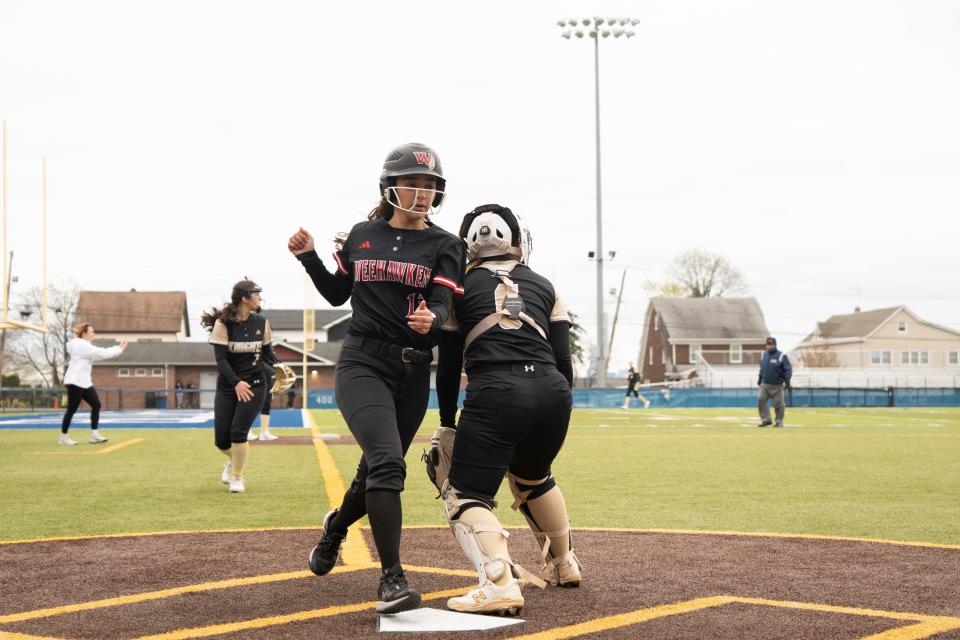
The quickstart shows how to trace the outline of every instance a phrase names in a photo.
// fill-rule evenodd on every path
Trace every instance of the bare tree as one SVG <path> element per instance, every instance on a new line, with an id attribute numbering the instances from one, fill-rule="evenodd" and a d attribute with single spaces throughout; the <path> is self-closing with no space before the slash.
<path id="1" fill-rule="evenodd" d="M 8 346 L 8 352 L 12 360 L 20 366 L 36 371 L 41 377 L 45 386 L 61 386 L 67 362 L 66 353 L 66 345 L 73 336 L 72 327 L 77 320 L 77 308 L 79 300 L 79 288 L 74 284 L 49 285 L 47 298 L 48 320 L 48 331 L 44 333 L 29 331 L 16 331 Z M 20 307 L 34 313 L 35 320 L 39 322 L 42 304 L 42 293 L 40 287 L 35 287 L 21 296 Z"/>
<path id="2" fill-rule="evenodd" d="M 643 288 L 649 293 L 657 297 L 687 297 L 687 291 L 682 285 L 674 281 L 669 281 L 657 282 L 651 279 L 647 279 L 644 283 Z"/>
<path id="3" fill-rule="evenodd" d="M 804 366 L 814 368 L 835 368 L 841 366 L 839 360 L 837 353 L 831 351 L 825 348 L 812 348 L 804 351 L 800 358 Z"/>
<path id="4" fill-rule="evenodd" d="M 721 255 L 694 248 L 678 256 L 671 262 L 670 269 L 671 274 L 690 297 L 703 298 L 742 294 L 747 291 L 745 277 L 728 260 Z"/>

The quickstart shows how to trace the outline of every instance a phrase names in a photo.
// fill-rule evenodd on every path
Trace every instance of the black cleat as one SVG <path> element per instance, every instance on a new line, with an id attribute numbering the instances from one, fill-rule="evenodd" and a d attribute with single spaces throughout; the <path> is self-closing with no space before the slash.
<path id="1" fill-rule="evenodd" d="M 402 569 L 395 568 L 383 570 L 378 590 L 379 600 L 376 605 L 376 612 L 383 614 L 394 614 L 418 608 L 421 603 L 421 597 L 419 593 L 409 587 Z"/>
<path id="2" fill-rule="evenodd" d="M 336 564 L 340 554 L 340 548 L 347 536 L 330 532 L 329 527 L 331 521 L 338 511 L 334 509 L 325 515 L 322 529 L 323 533 L 320 541 L 312 550 L 309 555 L 308 562 L 309 569 L 316 575 L 320 576 L 328 574 Z"/>
<path id="3" fill-rule="evenodd" d="M 774 423 L 770 422 L 772 421 L 764 421 L 757 425 L 757 426 L 762 428 L 763 427 L 767 427 Z"/>

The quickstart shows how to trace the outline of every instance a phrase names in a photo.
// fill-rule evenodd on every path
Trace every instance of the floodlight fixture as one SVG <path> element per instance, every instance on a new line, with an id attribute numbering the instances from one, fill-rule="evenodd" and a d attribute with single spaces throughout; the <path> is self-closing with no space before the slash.
<path id="1" fill-rule="evenodd" d="M 628 18 L 594 17 L 588 18 L 568 19 L 567 24 L 574 28 L 573 33 L 578 39 L 582 39 L 585 34 L 594 40 L 595 118 L 596 156 L 596 250 L 588 251 L 588 259 L 596 261 L 597 271 L 596 301 L 597 305 L 597 330 L 599 350 L 598 362 L 604 363 L 596 368 L 596 387 L 606 387 L 606 368 L 609 362 L 604 331 L 603 261 L 615 259 L 616 251 L 608 251 L 605 258 L 602 239 L 601 172 L 601 156 L 599 74 L 599 38 L 619 37 L 631 38 L 637 34 L 633 30 L 620 28 L 628 24 L 632 26 L 638 24 L 640 20 Z M 570 31 L 566 30 L 561 35 L 566 39 L 570 39 Z M 611 288 L 610 293 L 614 294 L 616 290 Z M 564 27 L 562 20 L 557 23 Z"/>

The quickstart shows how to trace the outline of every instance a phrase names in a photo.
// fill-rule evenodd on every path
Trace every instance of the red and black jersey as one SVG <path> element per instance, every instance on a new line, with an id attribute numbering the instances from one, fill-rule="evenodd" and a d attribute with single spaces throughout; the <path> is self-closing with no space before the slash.
<path id="1" fill-rule="evenodd" d="M 341 250 L 334 252 L 335 273 L 329 273 L 315 252 L 308 252 L 297 256 L 325 299 L 336 307 L 350 299 L 353 310 L 348 333 L 359 336 L 370 336 L 393 344 L 427 350 L 437 344 L 436 330 L 446 321 L 453 295 L 462 293 L 461 286 L 465 262 L 465 252 L 462 240 L 431 223 L 423 230 L 396 229 L 381 217 L 355 225 Z M 434 330 L 425 336 L 417 333 L 407 327 L 407 318 L 423 300 L 435 315 Z"/>

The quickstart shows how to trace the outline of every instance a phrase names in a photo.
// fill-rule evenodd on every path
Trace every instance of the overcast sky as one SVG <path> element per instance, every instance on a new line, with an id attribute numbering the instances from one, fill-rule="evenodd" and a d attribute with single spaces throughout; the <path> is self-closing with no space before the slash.
<path id="1" fill-rule="evenodd" d="M 40 159 L 48 158 L 51 278 L 95 290 L 187 290 L 195 338 L 203 338 L 196 321 L 203 306 L 223 303 L 233 282 L 246 274 L 262 284 L 268 308 L 303 305 L 302 271 L 285 249 L 286 238 L 301 224 L 321 239 L 350 228 L 376 203 L 379 167 L 390 148 L 407 141 L 422 141 L 438 150 L 448 181 L 448 199 L 436 223 L 455 231 L 464 212 L 487 201 L 508 205 L 527 220 L 535 236 L 532 266 L 550 278 L 594 335 L 596 267 L 586 257 L 595 244 L 593 56 L 589 40 L 563 40 L 556 19 L 596 14 L 640 18 L 636 38 L 600 42 L 604 247 L 617 251 L 605 274 L 605 289 L 617 287 L 623 268 L 627 277 L 611 367 L 617 370 L 636 357 L 647 299 L 643 281 L 664 278 L 670 258 L 692 247 L 720 252 L 743 271 L 772 331 L 789 347 L 830 314 L 902 304 L 931 321 L 960 329 L 958 236 L 960 200 L 960 2 L 833 1 L 484 2 L 474 12 L 453 2 L 65 2 L 3 0 L 0 15 L 0 116 L 9 122 L 10 246 L 16 253 L 14 294 L 40 279 Z"/>

